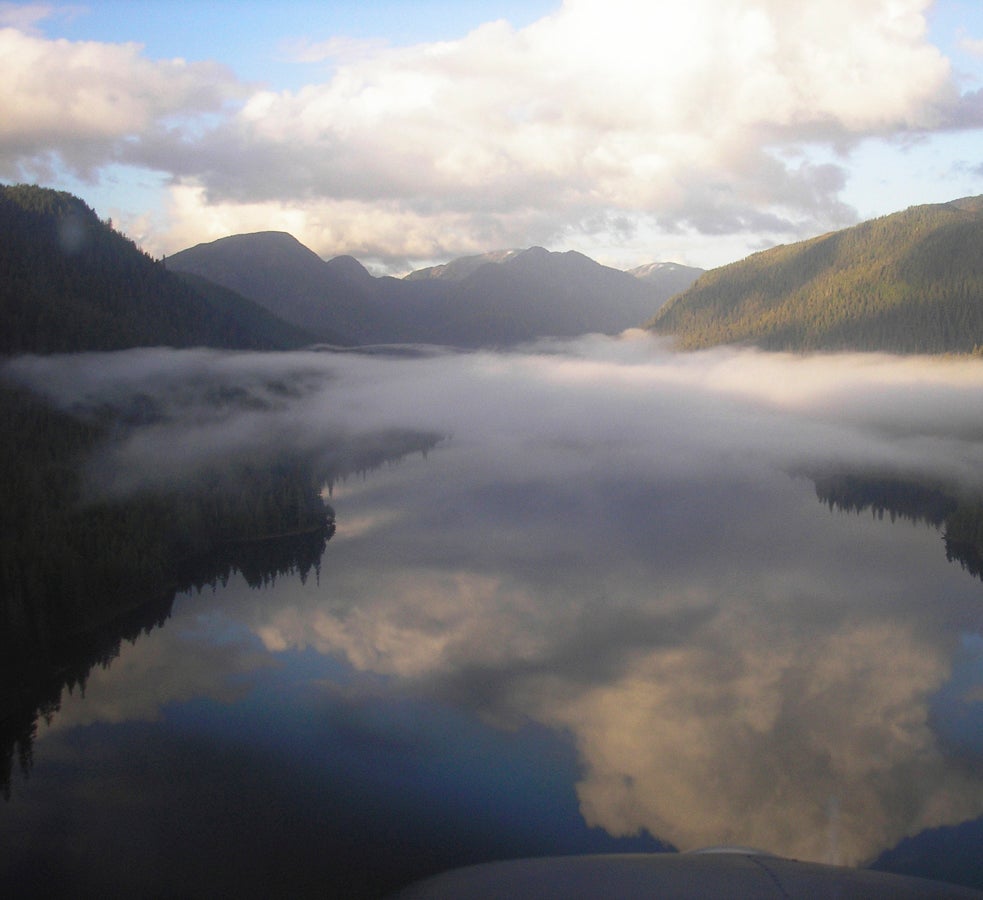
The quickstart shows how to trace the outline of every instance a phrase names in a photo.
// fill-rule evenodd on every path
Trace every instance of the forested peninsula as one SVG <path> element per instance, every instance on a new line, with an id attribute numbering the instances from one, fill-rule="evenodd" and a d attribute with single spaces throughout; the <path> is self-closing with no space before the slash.
<path id="1" fill-rule="evenodd" d="M 334 512 L 321 497 L 325 483 L 435 444 L 434 436 L 407 433 L 349 446 L 328 465 L 321 457 L 287 447 L 224 460 L 181 482 L 117 494 L 95 490 L 87 466 L 94 456 L 138 430 L 166 422 L 168 410 L 145 397 L 138 406 L 64 407 L 29 390 L 10 376 L 10 360 L 22 354 L 76 353 L 149 347 L 278 350 L 309 344 L 310 335 L 228 290 L 169 272 L 71 194 L 22 185 L 0 188 L 0 308 L 5 326 L 0 334 L 0 470 L 3 474 L 0 553 L 0 788 L 6 789 L 16 760 L 27 771 L 38 717 L 56 709 L 62 690 L 83 686 L 92 665 L 105 665 L 119 650 L 120 642 L 165 620 L 177 592 L 223 581 L 235 570 L 256 586 L 290 570 L 305 576 L 317 567 L 334 527 Z M 221 383 L 213 389 L 223 404 L 256 402 Z M 300 388 L 278 383 L 264 386 L 269 397 Z"/>
<path id="2" fill-rule="evenodd" d="M 4 538 L 0 548 L 0 588 L 3 622 L 31 618 L 39 631 L 77 627 L 89 614 L 72 608 L 97 594 L 108 609 L 127 603 L 121 596 L 160 588 L 175 581 L 174 564 L 207 554 L 217 543 L 239 537 L 323 525 L 327 516 L 313 473 L 296 482 L 291 475 L 302 463 L 296 459 L 258 460 L 233 478 L 212 476 L 182 488 L 180 497 L 144 497 L 128 501 L 83 500 L 82 463 L 112 435 L 117 441 L 135 426 L 151 424 L 163 411 L 143 408 L 137 423 L 131 410 L 63 410 L 4 377 L 0 381 L 0 457 L 5 485 L 0 512 Z M 72 194 L 31 186 L 0 187 L 0 309 L 3 315 L 2 355 L 103 351 L 147 346 L 273 349 L 299 346 L 307 336 L 251 303 L 224 292 L 218 304 L 146 255 Z"/>
<path id="3" fill-rule="evenodd" d="M 774 351 L 879 351 L 905 354 L 980 353 L 983 338 L 983 197 L 970 197 L 948 203 L 918 206 L 803 242 L 776 247 L 703 274 L 691 288 L 673 297 L 646 325 L 655 332 L 673 336 L 681 349 L 699 349 L 721 344 L 751 345 Z"/>

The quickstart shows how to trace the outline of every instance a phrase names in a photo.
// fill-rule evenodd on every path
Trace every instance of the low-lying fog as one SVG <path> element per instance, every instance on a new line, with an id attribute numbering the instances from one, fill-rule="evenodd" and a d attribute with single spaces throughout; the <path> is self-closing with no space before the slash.
<path id="1" fill-rule="evenodd" d="M 798 357 L 728 349 L 679 356 L 645 333 L 542 344 L 505 353 L 432 351 L 414 357 L 325 352 L 258 354 L 158 350 L 13 360 L 3 373 L 84 414 L 111 407 L 131 414 L 133 428 L 89 463 L 93 489 L 119 493 L 178 480 L 235 455 L 287 445 L 326 455 L 370 435 L 405 429 L 444 436 L 433 453 L 335 486 L 338 531 L 325 553 L 319 585 L 282 582 L 261 600 L 238 596 L 234 614 L 274 653 L 310 648 L 391 680 L 393 688 L 441 698 L 504 728 L 531 720 L 572 734 L 582 766 L 577 792 L 585 821 L 619 835 L 645 829 L 683 849 L 726 843 L 750 845 L 801 858 L 857 863 L 925 828 L 983 815 L 983 704 L 978 680 L 983 599 L 980 582 L 946 560 L 942 540 L 928 526 L 832 512 L 818 501 L 809 473 L 876 470 L 946 481 L 965 490 L 983 489 L 983 362 L 861 355 Z M 164 630 L 127 649 L 115 669 L 93 673 L 85 701 L 67 700 L 55 728 L 96 718 L 149 716 L 169 698 L 159 679 L 159 645 L 175 639 Z M 222 694 L 211 662 L 199 655 L 174 668 L 176 695 L 190 696 L 198 672 L 201 693 Z M 260 667 L 254 648 L 229 670 Z M 111 700 L 124 677 L 127 694 Z"/>

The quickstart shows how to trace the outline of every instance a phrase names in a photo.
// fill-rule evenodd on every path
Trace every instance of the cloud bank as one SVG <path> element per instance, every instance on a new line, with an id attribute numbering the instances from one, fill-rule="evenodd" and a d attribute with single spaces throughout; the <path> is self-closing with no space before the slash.
<path id="1" fill-rule="evenodd" d="M 857 214 L 843 201 L 848 159 L 818 161 L 809 148 L 831 148 L 842 155 L 863 139 L 908 136 L 979 126 L 983 118 L 974 95 L 961 96 L 949 62 L 927 39 L 925 16 L 931 0 L 839 0 L 790 4 L 776 0 L 701 0 L 639 4 L 633 0 L 567 0 L 552 14 L 518 30 L 504 21 L 492 21 L 453 41 L 402 47 L 328 41 L 344 48 L 327 78 L 292 91 L 243 84 L 215 62 L 149 61 L 135 44 L 114 45 L 47 40 L 10 26 L 0 33 L 6 76 L 0 94 L 0 177 L 41 177 L 58 165 L 90 178 L 110 162 L 165 173 L 171 180 L 170 226 L 154 240 L 167 251 L 234 232 L 288 225 L 299 238 L 325 256 L 346 253 L 395 265 L 511 246 L 566 245 L 586 237 L 598 243 L 626 244 L 641 232 L 789 239 L 849 224 Z M 305 61 L 320 44 L 313 35 L 295 51 Z"/>
<path id="2" fill-rule="evenodd" d="M 800 356 L 723 348 L 685 354 L 671 352 L 668 342 L 641 331 L 628 331 L 618 339 L 590 336 L 570 341 L 548 341 L 509 353 L 481 352 L 462 354 L 436 349 L 418 359 L 316 351 L 264 354 L 198 350 L 140 349 L 111 353 L 19 357 L 2 366 L 0 375 L 28 386 L 79 415 L 91 415 L 106 406 L 126 413 L 135 403 L 154 409 L 153 423 L 131 431 L 123 445 L 113 447 L 115 466 L 131 470 L 135 478 L 180 477 L 225 456 L 270 449 L 285 440 L 303 450 L 328 445 L 336 435 L 404 430 L 452 436 L 488 458 L 497 471 L 519 462 L 529 442 L 560 447 L 559 464 L 580 465 L 599 440 L 633 454 L 640 448 L 657 448 L 660 465 L 684 480 L 698 479 L 733 458 L 750 471 L 818 469 L 832 465 L 934 475 L 975 490 L 983 487 L 983 382 L 978 361 L 862 354 Z M 172 448 L 155 461 L 155 444 Z"/>

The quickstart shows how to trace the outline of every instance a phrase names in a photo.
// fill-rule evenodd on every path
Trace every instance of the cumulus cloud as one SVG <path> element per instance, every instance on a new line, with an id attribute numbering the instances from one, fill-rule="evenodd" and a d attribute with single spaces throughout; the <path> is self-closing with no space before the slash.
<path id="1" fill-rule="evenodd" d="M 686 849 L 723 843 L 773 848 L 790 857 L 856 865 L 912 832 L 977 816 L 983 799 L 983 784 L 941 755 L 925 715 L 925 698 L 943 684 L 949 669 L 943 653 L 915 637 L 907 623 L 870 622 L 845 628 L 816 629 L 800 637 L 739 602 L 683 647 L 651 652 L 618 679 L 557 704 L 546 701 L 542 713 L 553 724 L 571 729 L 577 736 L 587 768 L 577 790 L 587 822 L 624 836 L 644 827 Z"/>
<path id="2" fill-rule="evenodd" d="M 811 145 L 830 145 L 842 153 L 860 139 L 979 125 L 983 118 L 971 97 L 959 98 L 947 59 L 926 39 L 927 0 L 838 0 L 791 4 L 774 0 L 694 0 L 688 3 L 568 0 L 559 9 L 522 29 L 494 20 L 453 41 L 397 47 L 313 36 L 286 49 L 297 59 L 334 59 L 328 79 L 289 91 L 247 88 L 215 63 L 147 60 L 138 46 L 51 41 L 8 27 L 0 36 L 7 77 L 0 89 L 0 159 L 4 172 L 38 172 L 57 161 L 90 175 L 110 160 L 152 168 L 175 178 L 173 222 L 157 248 L 171 251 L 216 235 L 290 222 L 292 232 L 324 255 L 352 253 L 391 264 L 510 246 L 563 243 L 577 236 L 624 242 L 624 223 L 682 233 L 798 236 L 850 223 L 857 214 L 840 199 L 847 178 L 843 164 L 811 162 L 804 151 Z"/>
<path id="3" fill-rule="evenodd" d="M 945 684 L 951 662 L 938 607 L 925 602 L 933 588 L 915 541 L 896 550 L 897 572 L 877 585 L 864 580 L 864 564 L 827 545 L 823 527 L 784 543 L 774 558 L 745 546 L 743 556 L 714 533 L 711 518 L 732 515 L 711 503 L 687 538 L 701 543 L 702 560 L 688 560 L 688 577 L 677 581 L 668 552 L 626 577 L 612 571 L 626 560 L 565 533 L 567 552 L 561 561 L 549 555 L 557 536 L 519 534 L 514 544 L 495 543 L 493 523 L 479 524 L 488 511 L 480 506 L 467 523 L 427 532 L 427 540 L 416 542 L 406 536 L 421 525 L 415 518 L 376 537 L 397 559 L 381 560 L 369 550 L 333 562 L 330 604 L 285 600 L 254 612 L 253 626 L 271 652 L 310 648 L 345 660 L 358 671 L 398 677 L 404 689 L 414 682 L 507 728 L 532 719 L 574 736 L 584 770 L 577 791 L 586 822 L 620 836 L 646 830 L 685 849 L 724 843 L 756 846 L 796 858 L 857 865 L 911 832 L 976 816 L 983 802 L 983 784 L 969 769 L 944 756 L 928 720 L 928 698 Z M 468 529 L 473 559 L 471 569 L 445 568 L 454 529 Z M 467 502 L 458 483 L 442 478 L 444 515 Z M 482 542 L 491 542 L 500 558 L 497 578 L 485 573 Z M 882 558 L 873 523 L 864 529 L 866 559 Z M 597 528 L 617 527 L 613 512 L 592 507 Z M 520 527 L 522 507 L 513 501 L 512 516 L 498 528 Z M 842 581 L 828 578 L 832 560 L 848 574 Z M 657 517 L 662 530 L 677 525 L 665 511 Z M 516 545 L 547 557 L 533 564 Z M 725 558 L 726 575 L 718 571 L 716 553 Z M 781 565 L 796 573 L 786 582 Z"/>
<path id="4" fill-rule="evenodd" d="M 5 75 L 0 85 L 0 175 L 9 179 L 37 174 L 59 163 L 87 177 L 121 157 L 125 143 L 142 141 L 167 128 L 170 117 L 192 117 L 219 111 L 240 89 L 231 73 L 225 67 L 209 62 L 190 63 L 184 60 L 147 61 L 139 44 L 54 41 L 11 27 L 0 28 L 0 55 L 4 60 Z"/>
<path id="5" fill-rule="evenodd" d="M 955 98 L 946 59 L 925 41 L 922 0 L 794 5 L 758 0 L 701 0 L 688 4 L 597 3 L 579 0 L 519 31 L 500 20 L 481 27 L 456 42 L 370 52 L 340 66 L 330 81 L 293 92 L 253 94 L 234 120 L 214 135 L 228 158 L 221 168 L 197 174 L 209 203 L 304 201 L 314 218 L 350 223 L 360 206 L 416 222 L 403 243 L 353 241 L 371 256 L 420 255 L 419 232 L 447 234 L 448 217 L 463 213 L 474 228 L 493 220 L 505 245 L 527 243 L 528 210 L 538 210 L 550 239 L 572 226 L 589 230 L 599 211 L 655 216 L 663 228 L 689 227 L 710 234 L 757 230 L 794 235 L 800 227 L 843 225 L 854 214 L 837 199 L 846 177 L 838 166 L 785 161 L 773 150 L 805 140 L 845 145 L 862 137 L 941 127 Z M 320 248 L 349 249 L 312 225 L 309 238 Z"/>
<path id="6" fill-rule="evenodd" d="M 23 31 L 32 31 L 37 24 L 50 16 L 52 12 L 51 6 L 40 4 L 22 4 L 10 2 L 2 2 L 0 6 L 0 28 L 13 28 Z"/>
<path id="7" fill-rule="evenodd" d="M 485 253 L 490 248 L 548 244 L 556 235 L 556 221 L 548 212 L 531 208 L 511 213 L 506 219 L 489 214 L 481 215 L 465 210 L 441 210 L 436 206 L 423 216 L 395 201 L 380 200 L 377 204 L 363 200 L 317 201 L 275 200 L 248 202 L 211 198 L 204 187 L 185 184 L 170 189 L 170 223 L 151 240 L 168 251 L 233 234 L 267 230 L 285 230 L 327 258 L 344 253 L 402 274 L 412 269 L 419 260 L 445 261 L 452 256 Z M 606 229 L 606 216 L 588 228 L 592 232 Z"/>

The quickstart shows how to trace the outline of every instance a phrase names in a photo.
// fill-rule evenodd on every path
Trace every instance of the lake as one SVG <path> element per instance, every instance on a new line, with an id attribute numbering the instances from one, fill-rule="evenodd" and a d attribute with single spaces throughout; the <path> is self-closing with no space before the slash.
<path id="1" fill-rule="evenodd" d="M 26 776 L 15 771 L 0 817 L 0 877 L 27 894 L 378 896 L 432 872 L 479 861 L 546 854 L 751 846 L 798 859 L 886 868 L 983 887 L 978 852 L 983 826 L 983 595 L 969 532 L 983 495 L 983 363 L 870 355 L 797 357 L 734 350 L 678 355 L 646 335 L 632 333 L 494 352 L 228 354 L 157 350 L 15 361 L 6 374 L 70 410 L 155 397 L 168 414 L 107 447 L 88 463 L 93 488 L 119 495 L 183 478 L 241 448 L 290 443 L 341 460 L 348 448 L 412 432 L 435 436 L 425 453 L 398 446 L 380 465 L 347 465 L 326 489 L 337 523 L 316 570 L 279 574 L 252 588 L 241 574 L 153 606 L 112 655 L 38 723 Z M 290 384 L 274 402 L 218 403 L 196 387 L 214 378 L 256 392 L 259 372 Z"/>

